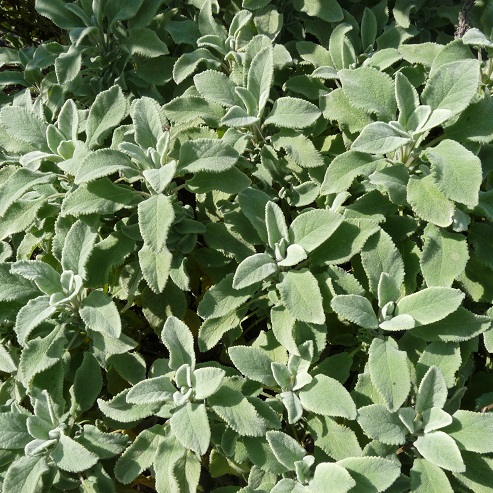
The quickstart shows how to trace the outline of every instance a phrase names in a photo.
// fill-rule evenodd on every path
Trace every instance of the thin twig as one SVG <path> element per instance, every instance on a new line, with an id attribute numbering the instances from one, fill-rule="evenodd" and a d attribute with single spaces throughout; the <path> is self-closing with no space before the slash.
<path id="1" fill-rule="evenodd" d="M 475 3 L 475 0 L 466 0 L 463 7 L 459 13 L 458 22 L 455 33 L 454 38 L 458 39 L 462 38 L 469 28 L 469 19 L 470 21 L 469 15 L 471 10 Z"/>

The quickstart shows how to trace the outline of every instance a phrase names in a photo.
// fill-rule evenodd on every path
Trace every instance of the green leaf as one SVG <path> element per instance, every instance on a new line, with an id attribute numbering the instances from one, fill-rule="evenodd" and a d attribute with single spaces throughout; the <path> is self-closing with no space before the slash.
<path id="1" fill-rule="evenodd" d="M 232 389 L 223 385 L 215 394 L 208 398 L 208 403 L 216 414 L 231 428 L 240 435 L 257 437 L 264 436 L 266 432 L 266 423 L 259 415 L 254 407 L 241 392 Z"/>
<path id="2" fill-rule="evenodd" d="M 294 471 L 295 469 L 295 462 L 302 460 L 306 453 L 305 449 L 294 439 L 281 431 L 267 431 L 266 436 L 267 440 L 277 460 L 289 470 Z"/>
<path id="3" fill-rule="evenodd" d="M 399 350 L 397 345 L 392 338 L 388 337 L 383 340 L 375 338 L 370 345 L 368 361 L 371 381 L 383 399 L 389 411 L 394 412 L 398 410 L 407 398 L 411 387 L 411 382 L 410 375 L 407 363 L 407 357 L 406 352 Z"/>
<path id="4" fill-rule="evenodd" d="M 352 104 L 356 107 L 364 110 L 368 113 L 375 114 L 385 121 L 394 120 L 397 107 L 394 94 L 395 95 L 394 84 L 391 78 L 385 73 L 371 67 L 361 67 L 354 70 L 340 70 L 339 74 L 342 84 L 342 88 Z"/>
<path id="5" fill-rule="evenodd" d="M 251 116 L 242 108 L 238 106 L 232 106 L 227 112 L 221 120 L 221 124 L 229 127 L 236 128 L 247 127 L 256 123 L 260 120 L 256 116 Z"/>
<path id="6" fill-rule="evenodd" d="M 219 342 L 223 335 L 229 331 L 234 329 L 239 326 L 243 317 L 241 311 L 236 311 L 236 310 L 220 317 L 214 318 L 209 318 L 204 321 L 199 329 L 198 340 L 199 349 L 202 351 L 206 351 L 211 349 Z"/>
<path id="7" fill-rule="evenodd" d="M 92 467 L 98 462 L 99 458 L 97 455 L 91 452 L 68 436 L 64 434 L 61 434 L 57 445 L 50 455 L 51 458 L 60 469 L 69 472 L 78 472 L 86 470 Z"/>
<path id="8" fill-rule="evenodd" d="M 180 149 L 180 153 L 178 169 L 178 174 L 193 173 L 204 171 L 218 173 L 229 170 L 234 167 L 239 158 L 239 153 L 231 146 L 220 140 L 212 139 L 195 139 L 184 143 Z"/>
<path id="9" fill-rule="evenodd" d="M 445 473 L 442 469 L 426 459 L 420 459 L 416 458 L 414 461 L 413 466 L 410 472 L 411 486 L 411 491 L 418 493 L 453 493 L 453 490 Z"/>
<path id="10" fill-rule="evenodd" d="M 146 373 L 146 363 L 143 357 L 138 352 L 127 352 L 122 354 L 113 354 L 108 358 L 108 362 L 111 366 L 118 374 L 121 377 L 128 382 L 134 385 L 139 382 L 145 379 Z"/>
<path id="11" fill-rule="evenodd" d="M 340 126 L 341 130 L 346 130 L 352 133 L 359 132 L 368 124 L 372 122 L 370 116 L 362 109 L 354 106 L 341 88 L 330 91 L 327 95 L 320 98 L 320 106 L 323 112 L 323 116 L 329 120 L 337 122 Z M 313 75 L 315 76 L 315 71 Z"/>
<path id="12" fill-rule="evenodd" d="M 271 199 L 271 197 L 265 193 L 252 187 L 248 187 L 239 194 L 237 199 L 242 212 L 248 219 L 258 234 L 260 238 L 264 243 L 268 243 L 268 234 L 266 226 L 266 208 L 267 204 Z"/>
<path id="13" fill-rule="evenodd" d="M 18 300 L 23 302 L 35 297 L 39 296 L 40 293 L 34 282 L 19 276 L 11 273 L 11 263 L 2 262 L 0 265 L 0 301 L 11 301 Z"/>
<path id="14" fill-rule="evenodd" d="M 261 114 L 269 97 L 270 90 L 273 82 L 274 64 L 274 56 L 272 46 L 269 44 L 260 50 L 254 57 L 249 68 L 247 78 L 247 88 L 255 99 L 258 109 L 258 114 Z"/>
<path id="15" fill-rule="evenodd" d="M 438 228 L 432 224 L 428 224 L 425 229 L 423 234 L 424 242 L 423 252 L 420 261 L 421 270 L 428 286 L 438 286 L 451 287 L 454 280 L 464 272 L 469 256 L 468 247 L 466 239 L 462 234 L 454 233 Z"/>
<path id="16" fill-rule="evenodd" d="M 120 87 L 116 85 L 111 88 L 98 94 L 95 99 L 89 111 L 86 127 L 86 142 L 89 147 L 92 148 L 102 144 L 105 138 L 111 130 L 119 124 L 127 114 L 128 110 L 127 102 Z"/>
<path id="17" fill-rule="evenodd" d="M 37 493 L 41 484 L 41 478 L 49 469 L 44 454 L 37 456 L 22 456 L 11 464 L 4 477 L 3 486 L 3 490 L 12 493 Z"/>
<path id="18" fill-rule="evenodd" d="M 395 315 L 403 314 L 407 314 L 411 316 L 420 324 L 424 325 L 439 321 L 443 319 L 450 314 L 457 310 L 465 296 L 463 292 L 457 289 L 445 287 L 429 287 L 404 297 L 397 303 Z"/>
<path id="19" fill-rule="evenodd" d="M 73 50 L 69 48 L 68 52 L 59 54 L 55 61 L 55 72 L 59 84 L 67 84 L 73 81 L 79 73 L 81 69 L 82 55 L 81 51 L 77 48 Z"/>
<path id="20" fill-rule="evenodd" d="M 251 286 L 237 290 L 232 287 L 233 274 L 229 274 L 217 284 L 207 291 L 198 306 L 198 315 L 204 319 L 221 317 L 229 314 L 239 307 L 252 296 L 257 286 Z"/>
<path id="21" fill-rule="evenodd" d="M 38 150 L 49 151 L 47 144 L 46 137 L 47 123 L 43 120 L 35 113 L 23 107 L 17 106 L 3 106 L 0 112 L 0 124 L 5 130 L 9 137 L 18 141 L 29 144 Z"/>
<path id="22" fill-rule="evenodd" d="M 289 230 L 289 239 L 291 243 L 295 243 L 300 246 L 308 253 L 312 251 L 326 241 L 330 237 L 343 221 L 342 216 L 330 210 L 324 209 L 312 210 L 298 215 L 291 224 Z"/>
<path id="23" fill-rule="evenodd" d="M 493 452 L 493 415 L 489 413 L 479 413 L 463 410 L 458 410 L 453 415 L 453 420 L 452 424 L 443 430 L 456 441 L 460 448 L 471 452 L 484 453 L 489 453 Z"/>
<path id="24" fill-rule="evenodd" d="M 331 457 L 336 460 L 340 460 L 349 457 L 357 457 L 362 455 L 362 451 L 357 439 L 356 435 L 353 430 L 337 423 L 336 421 L 330 418 L 314 415 L 308 416 L 308 428 L 314 437 L 316 445 Z"/>
<path id="25" fill-rule="evenodd" d="M 195 86 L 201 96 L 208 100 L 226 107 L 236 106 L 238 103 L 235 91 L 235 85 L 233 81 L 229 79 L 226 75 L 220 72 L 212 70 L 207 70 L 195 76 L 194 79 Z"/>
<path id="26" fill-rule="evenodd" d="M 428 369 L 435 365 L 438 368 L 445 379 L 446 385 L 449 388 L 454 387 L 456 383 L 456 373 L 462 364 L 461 352 L 458 342 L 449 342 L 435 341 L 428 344 L 422 351 L 416 366 L 416 378 L 417 382 L 421 381 Z"/>
<path id="27" fill-rule="evenodd" d="M 100 367 L 95 357 L 90 352 L 85 352 L 83 358 L 82 363 L 77 369 L 74 380 L 73 385 L 70 390 L 72 400 L 71 409 L 72 412 L 80 414 L 90 409 L 93 405 L 100 393 L 103 385 L 103 381 Z"/>
<path id="28" fill-rule="evenodd" d="M 201 455 L 206 454 L 211 438 L 211 433 L 205 405 L 203 404 L 192 403 L 188 402 L 186 405 L 174 412 L 170 419 L 170 423 L 171 429 L 181 444 L 185 447 Z"/>
<path id="29" fill-rule="evenodd" d="M 27 415 L 25 414 L 9 412 L 0 413 L 0 436 L 1 440 L 0 445 L 1 449 L 5 450 L 14 449 L 23 449 L 25 445 L 30 442 L 32 438 L 27 429 Z"/>
<path id="30" fill-rule="evenodd" d="M 195 364 L 194 343 L 192 334 L 187 325 L 174 316 L 171 316 L 167 318 L 162 331 L 161 338 L 168 349 L 170 354 L 170 360 L 169 367 L 176 370 L 184 364 L 188 364 L 193 368 Z"/>
<path id="31" fill-rule="evenodd" d="M 108 474 L 101 464 L 97 463 L 86 475 L 86 479 L 82 479 L 81 486 L 83 493 L 101 493 L 104 491 L 108 493 L 116 493 L 116 492 L 113 480 Z"/>
<path id="32" fill-rule="evenodd" d="M 329 120 L 335 121 L 339 124 L 341 129 L 349 131 L 351 133 L 359 132 L 368 124 L 372 121 L 369 115 L 363 109 L 357 108 L 350 102 L 343 90 L 339 88 L 331 91 L 325 96 L 320 98 L 320 106 L 323 112 L 323 116 Z"/>
<path id="33" fill-rule="evenodd" d="M 327 490 L 327 485 L 331 485 L 331 493 L 345 493 L 351 490 L 352 487 L 356 486 L 356 482 L 344 468 L 337 464 L 325 462 L 317 465 L 312 478 L 308 485 L 309 490 L 314 493 L 325 493 Z"/>
<path id="34" fill-rule="evenodd" d="M 165 437 L 166 433 L 162 425 L 157 424 L 141 432 L 137 437 L 133 443 L 129 446 L 118 460 L 115 467 L 115 476 L 122 484 L 128 484 L 134 480 L 143 471 L 151 466 L 154 460 L 159 445 Z"/>
<path id="35" fill-rule="evenodd" d="M 443 64 L 433 72 L 426 85 L 421 96 L 422 103 L 430 106 L 434 110 L 441 110 L 445 116 L 436 121 L 443 121 L 463 111 L 469 105 L 477 91 L 480 79 L 480 69 L 478 60 L 461 60 Z"/>
<path id="36" fill-rule="evenodd" d="M 74 13 L 65 7 L 66 3 L 62 0 L 35 0 L 35 6 L 36 10 L 39 14 L 48 18 L 61 28 L 68 30 L 82 26 L 81 25 L 81 19 Z"/>
<path id="37" fill-rule="evenodd" d="M 307 258 L 307 252 L 299 245 L 295 243 L 288 246 L 286 250 L 285 258 L 277 262 L 277 265 L 283 267 L 289 267 L 294 266 L 298 264 Z"/>
<path id="38" fill-rule="evenodd" d="M 478 205 L 479 197 L 479 189 L 482 182 L 482 171 L 480 159 L 460 144 L 452 140 L 444 140 L 437 146 L 426 150 L 425 155 L 431 164 L 432 173 L 437 185 L 444 194 L 451 200 L 462 203 L 471 208 Z"/>
<path id="39" fill-rule="evenodd" d="M 77 217 L 96 213 L 104 215 L 107 214 L 113 214 L 123 208 L 133 205 L 137 205 L 138 198 L 134 191 L 130 188 L 117 185 L 113 183 L 107 178 L 104 178 L 85 184 L 66 195 L 62 203 L 61 216 L 71 215 Z"/>
<path id="40" fill-rule="evenodd" d="M 306 386 L 299 391 L 299 397 L 302 404 L 305 409 L 314 413 L 329 416 L 343 417 L 349 419 L 356 419 L 356 407 L 349 393 L 341 383 L 334 379 L 322 374 L 320 374 L 313 377 L 312 381 Z"/>
<path id="41" fill-rule="evenodd" d="M 104 13 L 108 20 L 110 30 L 117 22 L 130 19 L 136 15 L 142 5 L 144 0 L 137 0 L 129 4 L 120 0 L 107 0 L 104 4 Z"/>
<path id="42" fill-rule="evenodd" d="M 343 20 L 343 11 L 336 0 L 294 0 L 293 2 L 294 8 L 311 16 L 315 16 L 327 22 L 339 22 Z"/>
<path id="43" fill-rule="evenodd" d="M 312 253 L 310 257 L 315 264 L 325 264 L 329 265 L 340 264 L 348 261 L 355 255 L 360 252 L 368 238 L 380 230 L 378 223 L 372 220 L 357 218 L 347 218 L 327 241 Z"/>
<path id="44" fill-rule="evenodd" d="M 37 219 L 38 213 L 47 200 L 46 196 L 42 198 L 26 200 L 22 199 L 13 204 L 9 208 L 0 220 L 0 240 L 1 241 L 17 233 L 27 231 Z"/>
<path id="45" fill-rule="evenodd" d="M 396 285 L 400 287 L 404 280 L 405 273 L 404 264 L 401 254 L 395 245 L 390 235 L 381 229 L 377 234 L 373 235 L 365 244 L 361 254 L 361 258 L 364 269 L 369 281 L 370 291 L 376 295 L 378 294 L 378 287 L 382 273 L 385 273 L 394 279 Z"/>
<path id="46" fill-rule="evenodd" d="M 493 232 L 493 228 L 486 223 L 482 222 L 476 222 L 471 225 L 469 231 L 468 240 L 473 247 L 477 257 L 483 263 L 489 267 L 493 267 L 493 256 L 489 247 L 490 243 L 491 233 Z"/>
<path id="47" fill-rule="evenodd" d="M 304 128 L 314 124 L 321 115 L 319 108 L 310 102 L 298 98 L 286 97 L 282 97 L 275 100 L 272 110 L 268 117 L 264 122 L 265 125 L 273 124 L 281 128 L 287 128 L 291 129 L 300 128 Z"/>
<path id="48" fill-rule="evenodd" d="M 274 379 L 271 368 L 272 359 L 268 356 L 266 352 L 258 348 L 246 346 L 235 346 L 228 349 L 228 353 L 233 363 L 238 370 L 249 379 L 260 382 L 267 386 L 274 387 L 278 386 L 275 379 Z"/>
<path id="49" fill-rule="evenodd" d="M 318 44 L 310 41 L 298 41 L 296 44 L 296 48 L 301 57 L 306 61 L 317 67 L 330 66 L 331 64 L 331 60 L 329 51 L 325 48 Z"/>
<path id="50" fill-rule="evenodd" d="M 121 335 L 121 320 L 117 307 L 110 297 L 109 297 L 101 291 L 95 290 L 90 293 L 88 297 L 83 300 L 79 313 L 84 323 L 92 330 L 117 338 Z"/>
<path id="51" fill-rule="evenodd" d="M 289 158 L 293 160 L 296 164 L 303 168 L 312 168 L 320 166 L 323 166 L 324 162 L 321 154 L 315 147 L 311 140 L 302 134 L 293 130 L 286 129 L 272 136 L 272 141 L 275 149 L 278 150 L 282 148 L 285 150 Z"/>
<path id="52" fill-rule="evenodd" d="M 426 373 L 420 383 L 416 397 L 416 402 L 415 406 L 416 412 L 422 412 L 425 410 L 433 408 L 443 408 L 447 398 L 447 387 L 445 379 L 439 368 L 435 366 L 431 366 Z"/>
<path id="53" fill-rule="evenodd" d="M 265 207 L 265 223 L 267 231 L 268 240 L 269 246 L 273 249 L 275 249 L 275 245 L 279 243 L 283 238 L 288 242 L 288 230 L 283 212 L 279 205 L 274 202 L 268 201 Z"/>
<path id="54" fill-rule="evenodd" d="M 193 374 L 195 381 L 194 386 L 195 400 L 202 400 L 207 398 L 214 394 L 220 387 L 226 372 L 223 369 L 211 367 L 203 367 L 198 369 L 194 370 Z"/>
<path id="55" fill-rule="evenodd" d="M 127 402 L 134 404 L 161 403 L 168 401 L 172 401 L 173 397 L 173 394 L 176 390 L 169 377 L 164 375 L 144 380 L 139 382 L 131 388 L 127 396 Z"/>
<path id="56" fill-rule="evenodd" d="M 378 304 L 380 308 L 383 308 L 387 303 L 391 302 L 395 302 L 400 296 L 400 291 L 399 286 L 395 280 L 395 279 L 385 272 L 382 272 L 379 279 L 377 291 L 378 295 Z"/>
<path id="57" fill-rule="evenodd" d="M 400 475 L 400 465 L 393 461 L 379 457 L 352 457 L 338 461 L 337 464 L 345 468 L 356 482 L 356 486 L 351 489 L 351 493 L 372 493 L 383 492 L 393 484 Z"/>
<path id="58" fill-rule="evenodd" d="M 163 193 L 166 188 L 172 181 L 176 171 L 176 160 L 169 163 L 158 169 L 149 169 L 143 171 L 143 175 L 146 180 L 149 184 L 151 188 L 155 193 L 159 194 Z"/>
<path id="59" fill-rule="evenodd" d="M 405 135 L 402 131 L 398 131 L 395 127 L 383 122 L 375 122 L 366 126 L 350 147 L 355 151 L 381 155 L 390 153 L 412 142 L 411 137 Z"/>
<path id="60" fill-rule="evenodd" d="M 367 154 L 350 150 L 336 156 L 327 169 L 325 175 L 320 191 L 321 195 L 325 195 L 343 192 L 349 189 L 356 178 L 360 176 L 368 176 L 378 169 L 384 166 L 384 162 L 373 157 Z"/>
<path id="61" fill-rule="evenodd" d="M 341 317 L 361 327 L 368 329 L 376 329 L 378 326 L 378 321 L 373 308 L 369 300 L 363 296 L 350 294 L 352 295 L 338 295 L 333 298 L 331 302 L 332 309 Z"/>
<path id="62" fill-rule="evenodd" d="M 135 167 L 131 160 L 123 153 L 114 149 L 100 149 L 87 155 L 81 162 L 75 176 L 75 183 L 80 184 L 87 183 L 103 177 L 111 175 L 117 172 L 129 171 L 133 171 Z"/>
<path id="63" fill-rule="evenodd" d="M 416 326 L 415 320 L 409 315 L 404 314 L 402 315 L 395 316 L 390 319 L 385 320 L 379 324 L 380 328 L 387 331 L 399 331 L 411 329 Z"/>
<path id="64" fill-rule="evenodd" d="M 34 186 L 52 182 L 54 177 L 51 173 L 41 173 L 32 171 L 26 168 L 17 168 L 16 170 L 0 188 L 0 216 L 3 216 L 7 212 L 8 208 Z"/>
<path id="65" fill-rule="evenodd" d="M 138 145 L 145 150 L 149 148 L 156 148 L 159 139 L 163 133 L 162 127 L 166 124 L 166 119 L 157 101 L 149 97 L 145 96 L 133 101 L 130 110 L 131 115 L 135 129 L 135 140 Z"/>
<path id="66" fill-rule="evenodd" d="M 298 354 L 299 352 L 298 348 L 293 336 L 293 331 L 295 326 L 296 320 L 284 306 L 280 305 L 276 305 L 271 310 L 270 316 L 273 333 L 278 342 L 287 349 L 289 353 Z"/>
<path id="67" fill-rule="evenodd" d="M 375 404 L 363 407 L 358 410 L 358 423 L 368 437 L 390 445 L 400 445 L 405 443 L 408 432 L 407 428 L 404 426 L 397 413 L 390 413 L 384 405 L 378 404 Z"/>
<path id="68" fill-rule="evenodd" d="M 127 30 L 127 37 L 122 44 L 122 47 L 131 55 L 138 55 L 151 58 L 169 54 L 169 51 L 166 44 L 162 41 L 154 30 L 144 27 L 135 27 Z"/>
<path id="69" fill-rule="evenodd" d="M 429 324 L 422 327 L 416 327 L 412 329 L 411 334 L 422 339 L 430 341 L 436 341 L 453 342 L 464 341 L 472 338 L 485 331 L 490 327 L 491 321 L 488 317 L 477 315 L 460 306 L 457 310 L 446 317 L 432 324 Z"/>
<path id="70" fill-rule="evenodd" d="M 98 399 L 98 405 L 103 414 L 114 420 L 125 423 L 130 423 L 135 421 L 139 421 L 156 413 L 161 408 L 160 404 L 153 403 L 141 404 L 130 404 L 126 399 L 130 389 L 125 389 L 108 401 Z"/>
<path id="71" fill-rule="evenodd" d="M 174 470 L 180 460 L 184 457 L 186 450 L 176 438 L 172 435 L 165 438 L 160 442 L 153 461 L 156 472 L 156 481 L 155 485 L 158 493 L 164 493 L 180 491 L 180 487 Z"/>
<path id="72" fill-rule="evenodd" d="M 452 423 L 452 416 L 446 412 L 441 409 L 436 407 L 432 407 L 432 408 L 425 410 L 422 415 L 423 424 L 425 425 L 423 430 L 426 433 L 439 429 L 443 428 Z"/>
<path id="73" fill-rule="evenodd" d="M 279 481 L 274 487 L 271 491 L 271 493 L 305 493 L 305 488 L 297 481 L 292 479 L 284 478 Z M 241 493 L 250 493 L 254 490 L 249 490 Z"/>
<path id="74" fill-rule="evenodd" d="M 0 345 L 0 371 L 8 373 L 14 373 L 17 369 L 17 363 L 13 358 L 11 353 L 4 345 Z"/>
<path id="75" fill-rule="evenodd" d="M 460 142 L 478 142 L 485 145 L 493 140 L 493 102 L 489 97 L 485 97 L 476 102 L 470 104 L 465 110 L 461 112 L 457 120 L 451 125 L 447 125 L 444 130 L 446 137 L 451 138 Z"/>
<path id="76" fill-rule="evenodd" d="M 243 437 L 241 441 L 245 447 L 248 454 L 249 460 L 251 460 L 254 465 L 263 471 L 276 474 L 281 474 L 287 471 L 287 468 L 282 465 L 276 458 L 272 450 L 265 437 Z"/>
<path id="77" fill-rule="evenodd" d="M 415 88 L 406 76 L 401 72 L 397 72 L 395 75 L 395 95 L 399 112 L 399 122 L 406 128 L 409 119 L 419 105 L 419 97 Z"/>
<path id="78" fill-rule="evenodd" d="M 270 255 L 263 253 L 259 253 L 248 257 L 239 264 L 235 272 L 233 280 L 233 288 L 238 289 L 242 289 L 260 282 L 277 272 L 278 269 L 276 264 Z"/>
<path id="79" fill-rule="evenodd" d="M 295 319 L 309 323 L 322 324 L 326 321 L 322 303 L 322 296 L 316 279 L 308 269 L 304 268 L 296 271 L 290 271 L 283 274 L 281 282 L 277 286 L 281 296 L 282 301 L 284 305 Z"/>
<path id="80" fill-rule="evenodd" d="M 149 286 L 154 293 L 158 294 L 162 292 L 166 286 L 171 268 L 172 255 L 170 251 L 165 247 L 158 253 L 153 252 L 148 246 L 145 245 L 138 253 L 139 261 L 143 276 Z"/>
<path id="81" fill-rule="evenodd" d="M 175 215 L 170 197 L 160 194 L 157 195 L 153 195 L 149 198 L 145 200 L 138 205 L 138 213 L 139 227 L 144 243 L 156 254 L 162 251 L 165 247 L 169 230 L 174 220 Z"/>
<path id="82" fill-rule="evenodd" d="M 330 35 L 329 44 L 329 51 L 331 58 L 330 66 L 339 71 L 342 69 L 347 69 L 356 63 L 356 53 L 352 42 L 347 35 L 351 31 L 353 30 L 353 26 L 348 22 L 342 22 L 336 26 Z M 338 73 L 333 75 L 337 78 L 340 74 Z"/>
<path id="83" fill-rule="evenodd" d="M 462 483 L 472 490 L 478 493 L 491 493 L 493 489 L 491 486 L 493 483 L 493 459 L 489 457 L 484 457 L 478 454 L 471 452 L 463 451 L 462 454 L 466 467 L 466 471 L 463 473 L 454 473 L 454 475 Z"/>
<path id="84" fill-rule="evenodd" d="M 198 48 L 192 52 L 181 55 L 173 66 L 173 78 L 176 84 L 180 84 L 195 72 L 199 67 L 201 63 L 205 63 L 207 67 L 220 68 L 220 63 L 219 59 L 212 55 L 208 49 L 204 48 Z M 220 94 L 212 93 L 212 97 L 221 97 Z M 207 90 L 207 84 L 204 85 L 206 92 Z M 216 77 L 213 74 L 210 78 Z M 199 78 L 199 85 L 202 84 Z M 218 73 L 214 71 L 209 71 L 211 72 Z M 167 25 L 170 26 L 171 22 Z"/>
<path id="85" fill-rule="evenodd" d="M 224 114 L 223 108 L 217 104 L 206 100 L 198 96 L 179 96 L 162 107 L 166 115 L 172 122 L 184 124 L 191 122 L 199 118 L 208 123 L 219 122 Z"/>
<path id="86" fill-rule="evenodd" d="M 419 453 L 426 459 L 435 465 L 444 469 L 455 472 L 464 472 L 466 468 L 463 461 L 458 447 L 454 439 L 442 431 L 434 431 L 421 436 L 413 443 Z"/>
<path id="87" fill-rule="evenodd" d="M 86 278 L 86 266 L 89 258 L 93 250 L 94 244 L 98 236 L 96 230 L 85 222 L 78 220 L 73 225 L 68 232 L 63 246 L 61 263 L 64 270 L 73 272 L 79 275 L 84 279 Z"/>
<path id="88" fill-rule="evenodd" d="M 10 271 L 13 274 L 19 275 L 28 280 L 33 281 L 41 291 L 48 295 L 54 294 L 63 290 L 60 280 L 60 274 L 50 265 L 45 262 L 38 260 L 21 260 L 12 264 Z"/>
<path id="89" fill-rule="evenodd" d="M 14 329 L 17 335 L 17 338 L 20 344 L 24 345 L 31 332 L 43 322 L 52 316 L 57 311 L 57 307 L 50 304 L 50 296 L 46 295 L 47 296 L 41 296 L 31 300 L 18 311 Z"/>
<path id="90" fill-rule="evenodd" d="M 438 226 L 445 227 L 449 226 L 452 222 L 454 211 L 454 204 L 440 191 L 431 174 L 423 178 L 418 178 L 411 176 L 408 183 L 407 192 L 407 198 L 412 207 L 414 212 L 422 219 Z"/>
<path id="91" fill-rule="evenodd" d="M 188 450 L 187 450 L 183 456 L 176 461 L 173 468 L 173 476 L 176 480 L 177 483 L 180 488 L 189 488 L 189 491 L 196 491 L 199 485 L 202 466 L 201 462 L 197 455 Z"/>

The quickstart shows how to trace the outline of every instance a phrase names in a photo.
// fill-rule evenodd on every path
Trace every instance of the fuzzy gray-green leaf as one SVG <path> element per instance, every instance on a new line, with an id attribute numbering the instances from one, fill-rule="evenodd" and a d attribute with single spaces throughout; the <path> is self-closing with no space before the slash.
<path id="1" fill-rule="evenodd" d="M 369 300 L 363 296 L 351 294 L 349 295 L 338 295 L 333 298 L 331 302 L 331 307 L 340 317 L 367 329 L 376 329 L 378 326 L 378 321 L 373 308 Z"/>
<path id="2" fill-rule="evenodd" d="M 281 298 L 285 306 L 295 319 L 310 323 L 321 324 L 325 322 L 325 317 L 322 302 L 322 296 L 316 279 L 310 271 L 306 268 L 301 270 L 285 272 L 281 281 L 277 286 L 281 295 Z"/>
<path id="3" fill-rule="evenodd" d="M 396 310 L 396 314 L 406 314 L 411 316 L 420 324 L 424 325 L 440 321 L 453 312 L 459 307 L 464 297 L 464 293 L 457 289 L 445 287 L 436 287 L 427 288 L 404 297 L 397 303 Z"/>
<path id="4" fill-rule="evenodd" d="M 397 345 L 393 339 L 389 337 L 384 340 L 376 338 L 372 341 L 369 351 L 369 366 L 371 381 L 384 400 L 388 410 L 392 412 L 397 411 L 407 398 L 411 387 L 411 382 L 410 375 L 407 363 L 407 356 L 405 352 L 398 349 Z"/>
<path id="5" fill-rule="evenodd" d="M 300 401 L 305 409 L 314 413 L 329 416 L 343 417 L 349 419 L 356 419 L 356 407 L 349 393 L 339 381 L 325 375 L 321 374 L 315 376 L 310 383 L 299 391 Z"/>

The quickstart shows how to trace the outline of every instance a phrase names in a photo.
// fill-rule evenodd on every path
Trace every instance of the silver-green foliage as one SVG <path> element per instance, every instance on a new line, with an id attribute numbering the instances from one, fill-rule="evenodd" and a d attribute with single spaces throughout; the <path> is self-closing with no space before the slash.
<path id="1" fill-rule="evenodd" d="M 97 0 L 36 0 L 36 9 L 66 32 L 66 45 L 52 41 L 18 51 L 0 47 L 0 142 L 0 490 L 15 493 L 70 491 L 116 493 L 144 484 L 160 493 L 210 491 L 216 493 L 326 493 L 493 491 L 493 389 L 490 383 L 493 346 L 493 232 L 492 1 L 481 2 L 468 16 L 473 29 L 455 40 L 448 34 L 460 11 L 454 2 L 345 2 L 337 1 Z"/>

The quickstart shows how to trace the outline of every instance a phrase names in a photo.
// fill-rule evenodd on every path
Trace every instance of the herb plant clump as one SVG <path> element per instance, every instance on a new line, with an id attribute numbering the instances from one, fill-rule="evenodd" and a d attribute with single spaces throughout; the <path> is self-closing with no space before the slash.
<path id="1" fill-rule="evenodd" d="M 54 24 L 55 37 L 30 46 L 17 41 L 0 49 L 0 481 L 4 493 L 92 492 L 223 493 L 489 493 L 493 492 L 493 384 L 492 372 L 493 318 L 493 1 L 417 0 L 36 0 L 36 12 Z"/>

